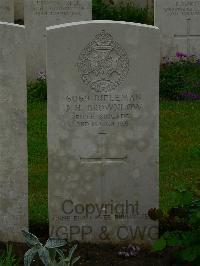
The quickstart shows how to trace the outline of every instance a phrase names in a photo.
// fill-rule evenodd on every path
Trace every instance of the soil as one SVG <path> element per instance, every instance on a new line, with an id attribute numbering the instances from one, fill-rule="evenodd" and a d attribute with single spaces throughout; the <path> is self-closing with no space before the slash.
<path id="1" fill-rule="evenodd" d="M 148 250 L 142 249 L 136 257 L 128 258 L 127 259 L 119 257 L 118 253 L 122 246 L 118 246 L 106 244 L 102 245 L 83 243 L 77 245 L 78 247 L 75 256 L 79 256 L 81 257 L 80 261 L 75 264 L 78 266 L 115 266 L 119 265 L 128 266 L 173 266 L 177 265 L 173 263 L 171 255 L 169 251 L 162 254 L 152 253 Z M 20 259 L 20 266 L 23 265 L 23 257 L 28 248 L 25 244 L 19 243 L 13 243 L 9 243 L 13 248 L 13 252 L 18 259 Z M 38 266 L 43 265 L 37 257 L 36 257 L 31 265 Z M 0 255 L 6 249 L 6 245 L 0 242 Z"/>
<path id="2" fill-rule="evenodd" d="M 118 255 L 119 251 L 123 249 L 123 245 L 98 244 L 78 243 L 78 247 L 76 253 L 75 251 L 75 256 L 79 256 L 82 258 L 74 265 L 81 266 L 142 266 L 178 266 L 174 262 L 173 255 L 172 257 L 173 250 L 168 250 L 163 253 L 154 253 L 147 249 L 141 246 L 141 249 L 137 256 L 129 258 L 123 258 Z M 15 243 L 11 242 L 7 244 L 12 245 L 14 254 L 20 261 L 20 266 L 23 265 L 23 258 L 25 253 L 28 249 L 27 245 L 22 243 Z M 41 225 L 39 226 L 34 226 L 30 228 L 30 232 L 31 232 L 38 236 L 41 242 L 44 243 L 48 238 L 48 234 L 47 227 Z M 31 265 L 38 266 L 43 265 L 37 257 L 36 257 Z M 6 248 L 6 244 L 0 242 L 0 256 Z"/>

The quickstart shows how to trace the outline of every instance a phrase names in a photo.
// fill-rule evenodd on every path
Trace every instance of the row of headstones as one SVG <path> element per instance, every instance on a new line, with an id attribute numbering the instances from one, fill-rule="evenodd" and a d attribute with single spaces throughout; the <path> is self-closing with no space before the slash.
<path id="1" fill-rule="evenodd" d="M 143 8 L 147 8 L 148 7 L 151 11 L 153 7 L 153 0 L 113 0 L 112 3 L 117 4 L 121 3 L 127 5 L 129 3 L 133 3 L 139 7 Z M 15 20 L 19 20 L 23 21 L 24 19 L 24 0 L 12 0 L 14 1 L 15 9 Z M 109 3 L 112 1 L 108 0 L 104 0 L 105 3 Z M 82 1 L 84 0 L 79 0 Z M 69 1 L 71 0 L 67 0 Z"/>
<path id="2" fill-rule="evenodd" d="M 46 61 L 45 63 L 46 52 L 45 43 L 46 27 L 63 23 L 77 21 L 88 20 L 92 19 L 92 0 L 85 0 L 80 2 L 76 0 L 64 1 L 66 0 L 52 1 L 34 1 L 26 0 L 25 4 L 26 47 L 27 65 L 27 76 L 28 80 L 35 80 L 41 70 L 45 72 Z M 200 32 L 199 28 L 200 20 L 200 2 L 192 0 L 187 1 L 161 0 L 155 0 L 155 25 L 158 26 L 161 31 L 161 59 L 167 60 L 176 59 L 176 56 L 181 57 L 195 55 L 198 59 L 200 56 Z M 14 20 L 14 7 L 13 0 L 0 0 L 0 21 L 13 22 Z"/>
<path id="3" fill-rule="evenodd" d="M 27 75 L 27 80 L 36 80 L 39 72 L 44 71 L 45 73 L 46 63 L 46 26 L 56 25 L 69 22 L 87 20 L 92 20 L 92 0 L 86 0 L 82 1 L 72 0 L 68 1 L 64 0 L 52 1 L 53 0 L 43 1 L 44 0 L 36 1 L 25 0 L 24 3 L 24 14 L 25 18 L 26 38 L 26 45 Z M 1 12 L 0 17 L 0 21 L 14 22 L 14 4 L 13 0 L 6 0 L 0 1 L 1 6 L 0 7 Z"/>
<path id="4" fill-rule="evenodd" d="M 72 238 L 79 239 L 84 236 L 93 241 L 101 241 L 103 237 L 109 236 L 108 240 L 125 240 L 139 230 L 145 233 L 145 239 L 151 239 L 156 224 L 147 218 L 147 209 L 158 206 L 158 107 L 159 35 L 157 29 L 152 26 L 145 26 L 122 22 L 93 21 L 67 24 L 49 27 L 47 33 L 48 127 L 49 175 L 49 218 L 51 235 L 63 235 L 72 234 Z M 1 22 L 0 39 L 0 144 L 0 240 L 21 240 L 20 228 L 27 227 L 28 221 L 27 198 L 27 145 L 26 122 L 26 36 L 24 27 Z M 30 11 L 29 18 L 33 27 L 28 48 L 32 48 L 36 59 L 42 50 L 42 62 L 46 62 L 46 26 L 63 22 L 65 14 L 60 11 L 56 14 L 43 13 L 44 9 L 31 7 L 35 12 Z M 189 14 L 194 17 L 187 19 L 187 43 L 192 48 L 191 42 L 199 36 L 193 32 L 197 27 L 190 27 L 192 23 L 197 23 L 198 15 L 198 4 L 191 4 Z M 180 7 L 176 0 L 176 8 L 166 8 L 162 11 L 172 19 L 177 18 L 180 12 L 184 22 L 187 8 Z M 85 20 L 92 14 L 89 6 L 78 13 L 72 13 L 79 18 Z M 35 50 L 36 45 L 33 41 L 42 43 L 39 49 Z M 177 38 L 185 40 L 181 34 Z M 52 23 L 52 18 L 58 19 Z"/>
<path id="5" fill-rule="evenodd" d="M 100 21 L 92 21 L 64 24 L 47 28 L 48 133 L 48 173 L 49 213 L 50 235 L 67 238 L 73 240 L 100 242 L 107 241 L 123 241 L 148 242 L 156 239 L 158 231 L 157 223 L 149 219 L 147 214 L 150 207 L 158 207 L 158 168 L 159 66 L 159 31 L 156 27 L 138 25 L 133 23 Z M 6 23 L 0 23 L 0 163 L 0 241 L 22 241 L 21 229 L 28 229 L 28 181 L 27 158 L 27 116 L 25 50 L 25 27 Z"/>

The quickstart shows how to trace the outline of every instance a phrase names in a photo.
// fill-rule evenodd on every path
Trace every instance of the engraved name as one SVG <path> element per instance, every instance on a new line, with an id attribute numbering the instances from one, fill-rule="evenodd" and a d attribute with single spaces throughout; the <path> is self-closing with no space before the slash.
<path id="1" fill-rule="evenodd" d="M 61 4 L 59 4 L 57 0 L 37 0 L 34 5 L 34 14 L 37 16 L 57 16 L 61 15 L 68 16 L 78 16 L 82 14 L 80 13 L 84 10 L 90 8 L 85 4 L 81 3 L 81 1 L 66 1 Z"/>
<path id="2" fill-rule="evenodd" d="M 140 112 L 143 108 L 141 95 L 137 92 L 133 92 L 132 94 L 119 94 L 83 95 L 67 95 L 65 99 L 66 101 L 65 111 L 70 117 L 70 127 L 96 127 L 100 126 L 105 127 L 127 127 L 129 124 L 129 120 L 131 119 L 135 112 Z"/>
<path id="3" fill-rule="evenodd" d="M 165 15 L 170 16 L 199 16 L 200 14 L 200 1 L 174 1 L 174 6 L 172 7 L 165 7 L 163 8 Z"/>

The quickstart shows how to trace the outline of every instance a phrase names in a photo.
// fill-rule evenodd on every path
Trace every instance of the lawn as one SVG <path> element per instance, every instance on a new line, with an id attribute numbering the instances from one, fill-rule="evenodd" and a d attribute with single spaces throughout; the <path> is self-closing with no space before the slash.
<path id="1" fill-rule="evenodd" d="M 183 102 L 162 101 L 160 105 L 160 204 L 161 208 L 166 210 L 173 205 L 174 200 L 170 192 L 177 188 L 181 189 L 186 188 L 196 193 L 200 192 L 200 158 L 200 101 Z M 29 189 L 30 193 L 29 202 L 29 212 L 31 224 L 47 224 L 48 219 L 47 208 L 48 193 L 47 182 L 47 133 L 46 128 L 47 124 L 46 119 L 46 101 L 33 100 L 28 103 L 28 136 L 29 158 Z"/>
<path id="2" fill-rule="evenodd" d="M 47 223 L 48 215 L 48 187 L 47 173 L 48 169 L 47 148 L 47 124 L 46 105 L 47 105 L 45 101 L 33 101 L 28 103 L 28 144 L 29 166 L 29 211 L 30 219 L 31 223 L 36 223 L 43 224 Z"/>
<path id="3" fill-rule="evenodd" d="M 200 188 L 200 115 L 200 101 L 189 102 L 161 102 L 160 109 L 160 205 L 162 209 L 167 209 L 175 204 L 174 200 L 171 196 L 169 192 L 174 190 L 175 188 L 182 189 L 187 189 L 199 194 Z"/>

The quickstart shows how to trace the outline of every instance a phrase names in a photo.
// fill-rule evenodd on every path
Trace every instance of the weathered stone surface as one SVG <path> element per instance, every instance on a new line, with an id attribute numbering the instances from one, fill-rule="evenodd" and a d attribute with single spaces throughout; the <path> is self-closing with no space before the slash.
<path id="1" fill-rule="evenodd" d="M 46 27 L 49 26 L 56 25 L 68 22 L 87 20 L 92 20 L 92 0 L 42 0 L 38 1 L 32 0 L 25 0 L 25 20 L 27 43 L 27 74 L 28 80 L 33 80 L 37 78 L 38 72 L 45 70 L 46 64 Z"/>
<path id="2" fill-rule="evenodd" d="M 13 24 L 14 20 L 14 0 L 0 0 L 0 21 L 3 22 L 12 22 Z"/>
<path id="3" fill-rule="evenodd" d="M 48 141 L 49 163 L 49 208 L 50 234 L 66 237 L 70 240 L 74 239 L 97 242 L 111 241 L 118 242 L 123 241 L 132 242 L 136 233 L 135 242 L 151 241 L 156 238 L 157 224 L 149 219 L 147 215 L 148 210 L 153 207 L 158 207 L 158 172 L 159 84 L 159 30 L 152 26 L 144 26 L 132 23 L 104 21 L 94 21 L 68 24 L 47 28 L 47 65 L 48 87 Z M 139 231 L 143 232 L 143 236 L 139 237 Z"/>
<path id="4" fill-rule="evenodd" d="M 5 242 L 10 241 L 22 241 L 21 230 L 28 227 L 28 186 L 27 145 L 27 126 L 26 85 L 25 46 L 25 31 L 23 26 L 17 26 L 13 24 L 4 23 L 0 23 L 0 109 L 0 240 Z"/>
<path id="5" fill-rule="evenodd" d="M 155 0 L 155 25 L 159 27 L 161 31 L 161 54 L 162 58 L 165 57 L 172 59 L 176 59 L 176 53 L 178 52 L 184 54 L 188 56 L 194 55 L 200 57 L 200 1 L 190 0 L 185 1 L 181 0 L 173 1 L 175 0 Z"/>

